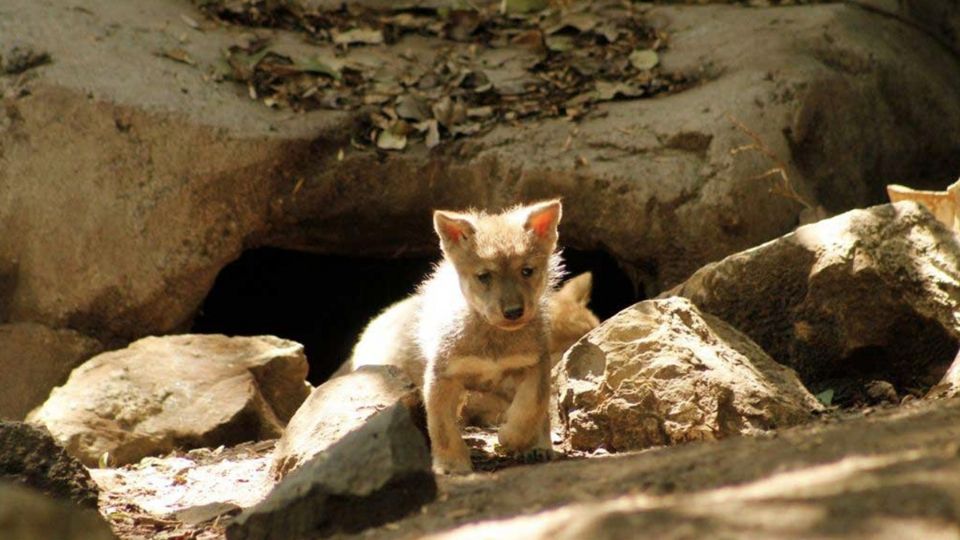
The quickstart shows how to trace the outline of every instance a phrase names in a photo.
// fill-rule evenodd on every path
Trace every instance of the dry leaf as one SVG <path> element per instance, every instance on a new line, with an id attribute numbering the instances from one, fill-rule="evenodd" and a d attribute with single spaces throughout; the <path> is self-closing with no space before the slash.
<path id="1" fill-rule="evenodd" d="M 649 49 L 638 49 L 629 55 L 629 62 L 637 69 L 642 71 L 651 69 L 659 63 L 659 58 L 656 51 Z"/>
<path id="2" fill-rule="evenodd" d="M 406 135 L 398 134 L 389 129 L 379 132 L 376 143 L 378 148 L 386 150 L 403 150 L 407 144 L 407 139 Z"/>
<path id="3" fill-rule="evenodd" d="M 334 43 L 339 45 L 368 44 L 375 45 L 384 43 L 384 37 L 381 30 L 368 28 L 357 28 L 342 32 L 334 31 L 332 34 Z"/>
<path id="4" fill-rule="evenodd" d="M 191 57 L 185 50 L 178 48 L 166 49 L 159 52 L 160 56 L 188 65 L 195 66 L 196 62 Z"/>
<path id="5" fill-rule="evenodd" d="M 427 123 L 427 133 L 425 141 L 427 148 L 433 148 L 440 143 L 440 137 L 438 123 L 436 120 L 429 120 Z"/>

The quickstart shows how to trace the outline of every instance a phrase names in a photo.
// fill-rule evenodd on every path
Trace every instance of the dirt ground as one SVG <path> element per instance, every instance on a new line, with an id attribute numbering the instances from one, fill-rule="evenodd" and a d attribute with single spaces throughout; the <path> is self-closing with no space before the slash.
<path id="1" fill-rule="evenodd" d="M 494 458 L 490 434 L 473 430 L 466 437 L 475 449 L 476 474 L 439 478 L 439 499 L 405 519 L 360 533 L 363 538 L 405 539 L 434 535 L 444 538 L 639 538 L 735 537 L 740 538 L 960 538 L 960 399 L 934 402 L 915 401 L 902 406 L 831 413 L 805 426 L 775 432 L 761 438 L 739 438 L 617 455 L 566 456 L 551 463 L 521 466 Z M 266 475 L 272 443 L 260 443 L 147 459 L 135 466 L 92 471 L 103 491 L 100 508 L 122 538 L 222 538 L 229 514 L 260 499 L 268 489 Z"/>

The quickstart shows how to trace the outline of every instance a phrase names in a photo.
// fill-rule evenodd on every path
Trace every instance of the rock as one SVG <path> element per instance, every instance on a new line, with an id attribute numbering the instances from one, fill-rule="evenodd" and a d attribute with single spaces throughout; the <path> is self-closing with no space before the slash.
<path id="1" fill-rule="evenodd" d="M 569 443 L 576 449 L 621 451 L 700 440 L 713 440 L 739 434 L 754 435 L 775 428 L 793 425 L 809 419 L 811 412 L 822 408 L 815 398 L 807 392 L 792 370 L 778 364 L 748 338 L 718 318 L 701 312 L 686 299 L 673 298 L 641 302 L 620 312 L 583 338 L 565 356 L 560 369 L 560 411 Z"/>
<path id="2" fill-rule="evenodd" d="M 94 510 L 78 508 L 74 505 L 44 496 L 38 492 L 21 486 L 0 481 L 0 538 L 7 540 L 107 540 L 115 538 L 108 525 Z"/>
<path id="3" fill-rule="evenodd" d="M 60 444 L 87 466 L 96 466 L 101 455 L 109 451 L 111 463 L 122 464 L 135 462 L 146 456 L 162 454 L 177 448 L 209 447 L 280 436 L 284 425 L 310 392 L 304 381 L 307 371 L 307 362 L 300 344 L 270 336 L 229 338 L 221 335 L 181 335 L 177 336 L 144 338 L 124 349 L 98 355 L 74 370 L 65 385 L 54 390 L 47 402 L 29 414 L 29 421 L 44 424 Z"/>
<path id="4" fill-rule="evenodd" d="M 918 26 L 929 35 L 941 41 L 946 48 L 952 49 L 954 54 L 960 54 L 960 3 L 953 1 L 931 0 L 855 0 L 856 3 L 870 9 L 874 9 Z"/>
<path id="5" fill-rule="evenodd" d="M 899 404 L 900 400 L 895 388 L 890 382 L 875 380 L 867 383 L 865 390 L 867 397 L 872 404 L 879 404 L 884 403 L 895 404 Z"/>
<path id="6" fill-rule="evenodd" d="M 862 379 L 862 384 L 878 378 L 892 383 L 901 394 L 905 388 L 929 388 L 941 376 L 955 355 L 960 334 L 960 242 L 924 208 L 910 201 L 853 211 L 800 229 L 789 235 L 706 266 L 681 285 L 663 294 L 687 297 L 703 311 L 718 316 L 746 334 L 778 361 L 796 369 L 804 383 L 817 393 L 823 390 L 818 384 L 841 375 Z"/>
<path id="7" fill-rule="evenodd" d="M 170 517 L 187 525 L 195 526 L 213 521 L 218 519 L 222 520 L 240 512 L 242 510 L 240 506 L 232 503 L 220 502 L 215 502 L 202 505 L 190 507 L 173 513 Z"/>
<path id="8" fill-rule="evenodd" d="M 929 390 L 924 398 L 937 399 L 950 398 L 960 396 L 960 353 L 958 353 L 951 364 L 938 383 Z"/>
<path id="9" fill-rule="evenodd" d="M 392 366 L 365 366 L 330 380 L 315 389 L 290 420 L 275 449 L 271 472 L 274 478 L 279 479 L 320 453 L 325 451 L 349 434 L 363 427 L 382 410 L 400 402 L 418 416 L 421 399 L 419 391 L 400 369 Z"/>
<path id="10" fill-rule="evenodd" d="M 69 327 L 96 337 L 129 340 L 149 335 L 185 331 L 221 268 L 239 256 L 252 234 L 264 231 L 279 188 L 288 195 L 316 141 L 349 141 L 350 116 L 328 111 L 296 118 L 274 112 L 233 85 L 210 82 L 205 70 L 219 61 L 223 49 L 236 42 L 236 33 L 226 30 L 195 31 L 181 17 L 203 22 L 204 17 L 187 3 L 158 3 L 142 0 L 119 4 L 106 0 L 91 0 L 78 9 L 55 0 L 4 2 L 4 11 L 18 16 L 0 18 L 0 52 L 24 41 L 49 54 L 53 62 L 30 70 L 22 97 L 6 100 L 0 121 L 0 152 L 0 261 L 16 262 L 16 282 L 1 311 L 13 322 L 34 321 L 55 328 Z M 183 48 L 199 66 L 178 63 L 160 53 Z M 36 159 L 36 153 L 54 149 L 66 159 Z"/>
<path id="11" fill-rule="evenodd" d="M 703 79 L 694 89 L 655 98 L 615 102 L 600 107 L 601 116 L 582 119 L 574 131 L 567 120 L 537 120 L 500 128 L 426 154 L 417 148 L 385 157 L 351 152 L 340 162 L 333 153 L 324 159 L 325 168 L 284 206 L 287 210 L 268 242 L 287 247 L 324 245 L 341 253 L 390 255 L 398 244 L 411 252 L 431 248 L 427 216 L 433 207 L 487 206 L 493 209 L 526 200 L 563 195 L 565 212 L 560 237 L 569 246 L 604 246 L 651 296 L 680 282 L 704 264 L 785 234 L 821 206 L 831 214 L 885 200 L 885 184 L 936 167 L 916 188 L 945 187 L 960 169 L 960 131 L 947 141 L 930 135 L 928 125 L 960 125 L 960 64 L 935 41 L 918 30 L 886 16 L 849 5 L 823 4 L 749 10 L 736 6 L 656 6 L 649 11 L 649 19 L 670 28 L 669 48 L 659 53 L 662 69 L 696 74 Z M 783 161 L 792 184 L 813 209 L 771 191 L 777 176 L 756 178 L 776 165 L 758 152 L 730 152 L 752 141 L 729 121 L 728 113 L 750 128 Z M 914 91 L 937 103 L 928 107 L 900 105 L 918 103 Z M 331 204 L 329 184 L 337 185 L 339 199 Z M 385 188 L 385 178 L 404 183 L 402 188 Z M 332 235 L 331 230 L 356 231 L 346 235 Z"/>
<path id="12" fill-rule="evenodd" d="M 558 461 L 538 466 L 516 467 L 440 486 L 444 495 L 420 512 L 362 535 L 365 540 L 391 540 L 418 538 L 433 540 L 479 540 L 519 538 L 529 540 L 584 539 L 655 539 L 732 538 L 750 540 L 858 539 L 953 538 L 960 536 L 960 524 L 956 518 L 960 496 L 960 456 L 956 453 L 960 434 L 960 399 L 931 402 L 918 401 L 904 407 L 875 409 L 871 414 L 828 415 L 822 420 L 779 431 L 772 437 L 735 437 L 709 443 L 697 443 L 596 458 Z"/>
<path id="13" fill-rule="evenodd" d="M 54 387 L 63 383 L 75 367 L 102 350 L 102 345 L 97 341 L 72 330 L 55 330 L 33 323 L 0 324 L 0 372 L 5 382 L 5 389 L 0 394 L 0 419 L 22 420 L 28 412 L 45 401 Z"/>
<path id="14" fill-rule="evenodd" d="M 414 423 L 406 404 L 396 403 L 376 413 L 363 426 L 347 435 L 291 473 L 260 503 L 240 514 L 227 530 L 228 540 L 285 539 L 326 536 L 336 532 L 355 533 L 369 527 L 396 520 L 436 497 L 436 484 L 431 469 L 430 455 L 424 436 Z M 351 375 L 337 380 L 349 380 Z"/>
<path id="15" fill-rule="evenodd" d="M 302 115 L 273 110 L 249 98 L 244 87 L 204 80 L 237 37 L 233 28 L 211 25 L 195 31 L 181 17 L 203 22 L 203 15 L 187 4 L 136 0 L 85 0 L 82 10 L 55 0 L 5 0 L 4 9 L 18 16 L 0 18 L 0 51 L 22 41 L 49 53 L 54 62 L 30 70 L 24 94 L 5 102 L 0 143 L 0 261 L 16 261 L 18 276 L 3 310 L 11 321 L 35 321 L 53 328 L 70 327 L 104 340 L 184 331 L 220 270 L 247 248 L 269 246 L 365 256 L 393 256 L 401 245 L 409 256 L 437 252 L 428 217 L 433 207 L 504 206 L 522 200 L 563 195 L 566 204 L 562 238 L 571 246 L 604 246 L 653 294 L 684 279 L 704 263 L 786 233 L 796 225 L 803 206 L 769 191 L 769 179 L 755 179 L 772 164 L 758 153 L 729 153 L 749 140 L 726 119 L 727 111 L 750 127 L 782 158 L 800 195 L 833 213 L 881 199 L 884 182 L 922 175 L 935 183 L 957 172 L 960 130 L 929 130 L 930 125 L 960 125 L 960 66 L 933 38 L 898 20 L 841 3 L 750 10 L 737 6 L 656 6 L 648 15 L 670 29 L 669 47 L 660 54 L 661 68 L 697 75 L 702 81 L 689 90 L 660 98 L 609 103 L 573 127 L 565 118 L 525 121 L 429 150 L 419 146 L 388 155 L 350 146 L 360 119 L 352 112 L 318 111 Z M 378 62 L 404 62 L 400 51 L 412 50 L 426 64 L 446 43 L 408 35 L 392 45 L 358 48 Z M 304 55 L 317 51 L 289 33 L 263 30 Z M 177 62 L 157 52 L 183 49 L 197 66 Z M 71 159 L 48 159 L 51 147 Z"/>
<path id="16" fill-rule="evenodd" d="M 80 506 L 97 509 L 99 490 L 87 471 L 76 459 L 68 455 L 45 429 L 18 422 L 0 422 L 0 480 L 17 482 L 38 490 L 49 496 L 70 500 Z"/>

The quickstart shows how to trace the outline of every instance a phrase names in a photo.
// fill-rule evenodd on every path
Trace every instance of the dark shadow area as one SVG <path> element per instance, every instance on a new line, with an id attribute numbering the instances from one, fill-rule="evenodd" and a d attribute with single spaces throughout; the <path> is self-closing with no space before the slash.
<path id="1" fill-rule="evenodd" d="M 646 298 L 642 291 L 635 287 L 628 274 L 624 272 L 617 260 L 609 254 L 603 251 L 590 251 L 564 248 L 563 255 L 568 277 L 572 277 L 589 270 L 593 275 L 593 288 L 591 297 L 590 308 L 602 321 L 614 315 L 623 309 Z"/>
<path id="2" fill-rule="evenodd" d="M 331 256 L 269 248 L 261 248 L 248 251 L 221 271 L 195 320 L 192 331 L 200 333 L 221 333 L 229 335 L 254 335 L 269 334 L 303 343 L 310 363 L 309 381 L 316 385 L 325 380 L 348 357 L 359 334 L 370 320 L 388 305 L 409 295 L 431 267 L 433 259 L 377 259 Z"/>
<path id="3" fill-rule="evenodd" d="M 888 339 L 893 345 L 868 345 L 854 349 L 833 365 L 833 369 L 809 376 L 803 381 L 812 392 L 819 393 L 829 389 L 834 391 L 833 404 L 843 407 L 859 407 L 889 402 L 893 395 L 880 391 L 874 386 L 877 381 L 890 383 L 895 390 L 898 402 L 908 395 L 921 397 L 940 381 L 956 356 L 957 340 L 935 322 L 914 314 L 902 314 L 892 326 Z"/>
<path id="4" fill-rule="evenodd" d="M 408 296 L 431 269 L 433 258 L 380 259 L 323 255 L 272 248 L 260 248 L 248 251 L 221 271 L 194 322 L 192 332 L 234 335 L 273 335 L 303 343 L 310 363 L 309 381 L 316 385 L 327 379 L 350 354 L 354 344 L 367 323 L 389 305 Z M 572 276 L 590 270 L 594 276 L 594 291 L 591 306 L 602 320 L 638 300 L 631 282 L 612 257 L 603 252 L 566 250 L 566 256 Z"/>

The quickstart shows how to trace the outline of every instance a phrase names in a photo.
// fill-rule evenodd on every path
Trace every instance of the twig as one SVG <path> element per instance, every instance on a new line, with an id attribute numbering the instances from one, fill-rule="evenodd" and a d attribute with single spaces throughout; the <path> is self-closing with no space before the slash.
<path id="1" fill-rule="evenodd" d="M 766 157 L 776 166 L 750 179 L 759 180 L 772 176 L 779 176 L 779 180 L 773 186 L 770 191 L 774 193 L 802 204 L 806 208 L 811 210 L 816 207 L 801 196 L 794 188 L 787 172 L 787 167 L 777 154 L 766 145 L 758 134 L 730 114 L 726 114 L 729 121 L 739 130 L 752 140 L 752 144 L 743 145 L 730 150 L 731 156 L 747 151 L 757 151 Z"/>

